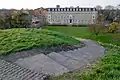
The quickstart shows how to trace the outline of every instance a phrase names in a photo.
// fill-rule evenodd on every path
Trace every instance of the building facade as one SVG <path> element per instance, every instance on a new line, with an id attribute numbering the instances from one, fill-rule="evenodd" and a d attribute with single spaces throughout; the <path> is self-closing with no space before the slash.
<path id="1" fill-rule="evenodd" d="M 39 9 L 29 10 L 29 11 L 32 17 L 32 27 L 35 26 L 36 27 L 40 27 L 46 24 L 47 22 L 46 23 L 48 11 L 46 9 L 42 8 L 37 8 Z"/>
<path id="2" fill-rule="evenodd" d="M 72 8 L 74 7 L 66 8 L 68 7 L 64 8 L 60 8 L 60 5 L 58 8 L 58 6 L 55 8 L 47 8 L 48 12 L 47 20 L 49 24 L 54 25 L 84 25 L 95 24 L 95 19 L 96 17 L 98 12 L 97 12 L 96 8 L 78 8 L 80 7 Z"/>

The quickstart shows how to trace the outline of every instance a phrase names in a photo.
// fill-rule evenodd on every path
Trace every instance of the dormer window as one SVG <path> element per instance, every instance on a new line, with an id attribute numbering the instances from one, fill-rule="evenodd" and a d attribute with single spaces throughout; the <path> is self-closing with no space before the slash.
<path id="1" fill-rule="evenodd" d="M 57 10 L 60 11 L 60 9 Z"/>
<path id="2" fill-rule="evenodd" d="M 84 12 L 84 9 L 83 10 Z"/>
<path id="3" fill-rule="evenodd" d="M 50 9 L 47 10 L 50 11 Z"/>
<path id="4" fill-rule="evenodd" d="M 89 11 L 91 11 L 91 8 L 89 8 Z"/>
<path id="5" fill-rule="evenodd" d="M 54 9 L 51 10 L 54 11 Z"/>
<path id="6" fill-rule="evenodd" d="M 69 9 L 66 10 L 69 11 Z"/>
<path id="7" fill-rule="evenodd" d="M 57 9 L 54 10 L 57 11 Z"/>
<path id="8" fill-rule="evenodd" d="M 75 11 L 75 9 L 72 10 Z"/>
<path id="9" fill-rule="evenodd" d="M 81 9 L 78 10 L 81 11 Z"/>
<path id="10" fill-rule="evenodd" d="M 78 8 L 76 8 L 76 11 L 78 11 Z"/>

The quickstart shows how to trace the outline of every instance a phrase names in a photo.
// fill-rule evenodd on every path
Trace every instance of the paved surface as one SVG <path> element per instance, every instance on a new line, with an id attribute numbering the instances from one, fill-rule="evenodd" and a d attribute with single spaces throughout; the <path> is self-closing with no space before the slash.
<path id="1" fill-rule="evenodd" d="M 81 39 L 77 39 L 83 42 L 86 46 L 82 48 L 71 51 L 65 51 L 67 52 L 63 51 L 58 53 L 53 52 L 47 55 L 41 54 L 34 56 L 22 59 L 16 60 L 18 61 L 14 62 L 21 66 L 28 69 L 33 70 L 35 70 L 37 72 L 41 72 L 45 74 L 56 75 L 62 74 L 68 72 L 81 68 L 85 67 L 85 66 L 90 64 L 91 62 L 95 61 L 100 57 L 104 55 L 105 49 L 101 46 L 95 42 L 90 40 Z"/>
<path id="2" fill-rule="evenodd" d="M 5 60 L 0 60 L 0 80 L 44 80 L 46 76 L 41 73 L 39 73 L 26 69 L 21 67 L 9 62 L 3 61 Z"/>

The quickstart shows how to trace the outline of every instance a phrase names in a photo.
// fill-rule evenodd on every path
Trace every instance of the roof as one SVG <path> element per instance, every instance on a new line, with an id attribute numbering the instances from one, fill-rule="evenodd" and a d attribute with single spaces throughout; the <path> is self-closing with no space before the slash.
<path id="1" fill-rule="evenodd" d="M 69 11 L 97 11 L 97 9 L 95 8 L 83 8 L 75 7 L 77 8 L 69 7 L 70 8 L 67 7 L 65 8 L 45 8 L 49 11 L 58 11 L 56 12 L 61 11 L 66 11 L 64 12 Z"/>

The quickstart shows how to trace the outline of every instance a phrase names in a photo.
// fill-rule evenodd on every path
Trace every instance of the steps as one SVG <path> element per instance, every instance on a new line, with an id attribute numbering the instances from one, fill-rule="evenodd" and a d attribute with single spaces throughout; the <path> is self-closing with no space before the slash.
<path id="1" fill-rule="evenodd" d="M 55 75 L 60 75 L 64 73 L 70 72 L 80 68 L 80 69 L 86 66 L 87 65 L 88 65 L 92 62 L 96 60 L 100 57 L 104 55 L 104 51 L 106 50 L 95 42 L 90 40 L 81 40 L 86 46 L 82 48 L 73 50 L 74 51 L 65 51 L 67 52 L 63 51 L 58 53 L 54 52 L 51 53 L 47 55 L 41 54 L 40 54 L 26 58 L 19 60 L 18 59 L 15 63 L 25 68 L 36 71 L 36 72 L 40 72 L 44 74 Z"/>
<path id="2" fill-rule="evenodd" d="M 55 75 L 53 74 L 59 75 L 64 73 L 69 72 L 69 70 L 55 61 L 48 57 L 43 54 L 41 54 L 34 56 L 30 57 L 20 60 L 19 59 L 16 63 L 21 66 L 25 68 L 27 68 L 31 70 L 36 70 L 34 71 L 45 73 L 43 74 Z"/>
<path id="3" fill-rule="evenodd" d="M 65 67 L 71 71 L 75 70 L 79 68 L 81 67 L 79 66 L 83 66 L 81 62 L 80 64 L 80 61 L 77 61 L 72 59 L 59 54 L 60 53 L 56 53 L 54 52 L 47 55 L 47 56 L 54 60 Z"/>
<path id="4" fill-rule="evenodd" d="M 3 61 L 5 60 L 0 60 L 0 80 L 44 80 L 46 76 L 41 73 L 39 73 L 26 69 L 16 65 L 9 62 Z"/>

